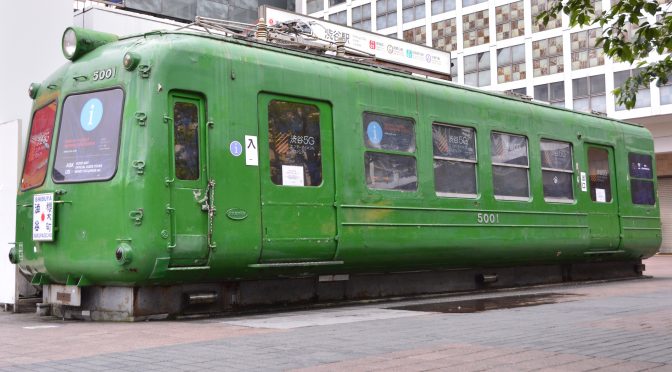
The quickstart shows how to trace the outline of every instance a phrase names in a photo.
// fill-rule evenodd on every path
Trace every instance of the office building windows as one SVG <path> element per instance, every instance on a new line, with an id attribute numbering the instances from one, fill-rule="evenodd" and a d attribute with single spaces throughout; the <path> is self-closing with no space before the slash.
<path id="1" fill-rule="evenodd" d="M 536 17 L 542 12 L 548 10 L 549 4 L 552 0 L 531 0 L 531 6 L 532 32 L 538 32 L 557 28 L 562 27 L 562 20 L 561 15 L 557 18 L 549 20 L 548 24 L 545 26 L 539 21 L 536 20 Z"/>
<path id="2" fill-rule="evenodd" d="M 472 13 L 463 16 L 463 29 L 464 27 L 463 36 L 464 48 L 485 44 L 489 42 L 489 13 L 487 9 L 482 11 Z"/>
<path id="3" fill-rule="evenodd" d="M 576 70 L 604 65 L 604 52 L 601 46 L 597 46 L 596 43 L 597 38 L 601 35 L 601 29 L 591 29 L 572 33 L 570 37 L 571 43 L 571 50 L 572 70 Z"/>
<path id="4" fill-rule="evenodd" d="M 365 4 L 365 5 L 354 7 L 352 9 L 352 27 L 363 30 L 367 31 L 371 31 L 371 4 Z"/>
<path id="5" fill-rule="evenodd" d="M 573 79 L 572 83 L 573 97 L 573 106 L 574 110 L 586 112 L 590 112 L 594 111 L 602 113 L 606 113 L 606 100 L 605 79 L 604 75 L 595 75 L 595 76 Z"/>
<path id="6" fill-rule="evenodd" d="M 329 15 L 329 21 L 332 22 L 344 25 L 347 25 L 347 14 L 345 10 L 340 12 L 332 14 Z"/>
<path id="7" fill-rule="evenodd" d="M 391 27 L 396 26 L 397 22 L 396 15 L 397 17 L 397 7 L 396 0 L 378 0 L 376 3 L 376 27 L 378 30 Z"/>
<path id="8" fill-rule="evenodd" d="M 456 0 L 432 0 L 431 5 L 432 9 L 432 15 L 435 15 L 455 10 L 456 8 Z"/>
<path id="9" fill-rule="evenodd" d="M 495 8 L 496 22 L 496 40 L 502 40 L 525 35 L 524 17 L 524 9 L 523 0 L 520 1 L 503 5 Z"/>
<path id="10" fill-rule="evenodd" d="M 403 23 L 406 23 L 425 18 L 425 0 L 402 0 L 402 15 Z"/>
<path id="11" fill-rule="evenodd" d="M 403 41 L 409 42 L 421 45 L 426 45 L 426 26 L 421 26 L 415 28 L 403 31 Z"/>
<path id="12" fill-rule="evenodd" d="M 512 81 L 520 80 L 526 78 L 525 53 L 525 48 L 524 44 L 503 48 L 497 50 L 497 81 L 499 84 Z"/>
<path id="13" fill-rule="evenodd" d="M 534 87 L 534 99 L 537 100 L 547 102 L 553 106 L 565 107 L 565 96 L 564 81 L 554 82 L 555 83 L 536 85 Z"/>
<path id="14" fill-rule="evenodd" d="M 634 108 L 651 107 L 651 99 L 650 88 L 647 84 L 647 86 L 640 86 L 636 95 L 636 102 Z M 614 88 L 621 87 L 629 77 L 638 75 L 640 70 L 628 70 L 624 71 L 614 72 Z M 615 97 L 615 104 L 616 102 L 615 110 L 618 111 L 624 110 L 626 109 L 624 105 L 618 105 Z"/>
<path id="15" fill-rule="evenodd" d="M 321 11 L 324 9 L 324 1 L 322 0 L 307 0 L 306 5 L 308 15 L 309 14 Z"/>
<path id="16" fill-rule="evenodd" d="M 456 18 L 452 18 L 443 21 L 432 23 L 432 47 L 438 49 L 446 51 L 455 51 L 457 48 Z"/>
<path id="17" fill-rule="evenodd" d="M 533 73 L 534 77 L 543 76 L 564 72 L 563 51 L 563 43 L 562 36 L 555 37 L 532 42 L 533 66 Z"/>
<path id="18" fill-rule="evenodd" d="M 485 52 L 483 53 L 479 53 L 464 57 L 464 84 L 478 87 L 490 85 L 490 52 Z"/>

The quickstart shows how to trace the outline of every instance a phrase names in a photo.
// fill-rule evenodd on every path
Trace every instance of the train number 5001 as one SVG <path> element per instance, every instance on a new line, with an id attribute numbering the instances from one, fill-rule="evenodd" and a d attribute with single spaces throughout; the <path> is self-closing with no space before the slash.
<path id="1" fill-rule="evenodd" d="M 477 222 L 480 224 L 492 224 L 499 223 L 499 214 L 493 213 L 478 213 L 477 216 Z"/>

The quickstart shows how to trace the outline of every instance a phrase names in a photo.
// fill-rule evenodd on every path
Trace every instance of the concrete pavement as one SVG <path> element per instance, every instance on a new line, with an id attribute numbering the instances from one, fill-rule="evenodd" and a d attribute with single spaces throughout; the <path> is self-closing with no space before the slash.
<path id="1" fill-rule="evenodd" d="M 672 256 L 657 256 L 646 261 L 648 279 L 539 287 L 477 294 L 444 296 L 425 299 L 268 314 L 188 320 L 133 323 L 100 323 L 65 321 L 28 314 L 0 313 L 0 370 L 60 371 L 65 370 L 227 370 L 374 371 L 379 370 L 422 371 L 428 370 L 475 371 L 672 371 Z M 539 298 L 549 303 L 533 306 L 511 307 L 538 303 Z M 469 312 L 472 308 L 493 309 L 479 312 Z"/>

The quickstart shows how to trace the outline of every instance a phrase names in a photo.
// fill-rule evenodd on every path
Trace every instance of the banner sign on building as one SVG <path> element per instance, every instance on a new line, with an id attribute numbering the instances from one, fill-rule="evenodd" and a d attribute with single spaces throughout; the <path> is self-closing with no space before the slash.
<path id="1" fill-rule="evenodd" d="M 260 17 L 264 18 L 268 26 L 273 26 L 283 22 L 294 21 L 301 21 L 310 26 L 314 36 L 326 41 L 335 42 L 343 38 L 347 47 L 371 55 L 380 60 L 414 67 L 419 69 L 450 75 L 451 67 L 451 60 L 450 53 L 388 37 L 360 30 L 319 19 L 263 5 L 260 9 Z"/>

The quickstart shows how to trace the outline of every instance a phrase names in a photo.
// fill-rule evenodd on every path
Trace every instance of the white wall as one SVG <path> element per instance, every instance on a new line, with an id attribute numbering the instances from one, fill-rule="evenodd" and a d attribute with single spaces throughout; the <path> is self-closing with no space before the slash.
<path id="1" fill-rule="evenodd" d="M 15 224 L 16 188 L 19 176 L 18 161 L 20 157 L 21 129 L 21 123 L 18 119 L 0 124 L 0 159 L 2 159 L 2 170 L 0 174 L 0 212 L 2 216 L 0 226 L 0 304 L 15 304 L 16 288 L 15 266 L 9 262 L 8 257 L 9 250 L 13 245 L 9 243 L 15 241 Z"/>
<path id="2" fill-rule="evenodd" d="M 143 33 L 156 30 L 173 29 L 184 26 L 184 24 L 165 19 L 109 8 L 91 7 L 81 11 L 77 12 L 74 17 L 74 25 L 80 27 L 98 31 L 112 33 L 121 36 Z"/>
<path id="3" fill-rule="evenodd" d="M 63 56 L 61 49 L 61 37 L 65 28 L 72 25 L 73 9 L 73 0 L 22 0 L 3 3 L 0 17 L 0 123 L 20 118 L 23 124 L 24 139 L 28 128 L 30 110 L 32 103 L 27 93 L 28 86 L 33 82 L 39 82 L 43 80 L 67 61 Z"/>

